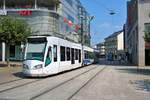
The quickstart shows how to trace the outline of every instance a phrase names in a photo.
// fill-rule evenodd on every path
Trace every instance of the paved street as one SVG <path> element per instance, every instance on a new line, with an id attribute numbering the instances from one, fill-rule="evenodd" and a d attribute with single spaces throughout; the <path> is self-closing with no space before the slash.
<path id="1" fill-rule="evenodd" d="M 124 66 L 104 65 L 92 65 L 85 67 L 81 68 L 68 72 L 57 75 L 44 78 L 28 78 L 24 77 L 21 73 L 21 68 L 17 67 L 11 68 L 8 72 L 8 68 L 1 68 L 0 71 L 0 100 L 12 99 L 19 100 L 149 100 L 150 96 L 150 71 L 148 70 L 137 70 L 137 68 L 133 66 L 132 67 L 128 66 Z"/>

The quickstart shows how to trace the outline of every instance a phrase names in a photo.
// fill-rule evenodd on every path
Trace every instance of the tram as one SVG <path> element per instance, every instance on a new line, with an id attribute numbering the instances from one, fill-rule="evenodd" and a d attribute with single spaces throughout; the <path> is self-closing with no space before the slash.
<path id="1" fill-rule="evenodd" d="M 33 37 L 29 37 L 27 40 L 24 57 L 23 66 L 23 74 L 27 76 L 46 76 L 59 73 L 63 71 L 74 69 L 82 66 L 83 65 L 88 65 L 93 63 L 94 62 L 93 53 L 93 49 L 89 47 L 85 46 L 83 46 L 80 44 L 68 41 L 57 37 L 49 36 L 31 36 Z"/>

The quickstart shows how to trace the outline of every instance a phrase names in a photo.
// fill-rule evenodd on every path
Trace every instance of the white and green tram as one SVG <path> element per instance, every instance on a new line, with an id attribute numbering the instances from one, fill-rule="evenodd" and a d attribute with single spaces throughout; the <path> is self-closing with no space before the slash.
<path id="1" fill-rule="evenodd" d="M 74 43 L 57 37 L 49 36 L 34 36 L 29 38 L 28 38 L 25 50 L 23 65 L 23 73 L 27 76 L 46 76 L 59 73 L 60 72 L 77 68 L 78 67 L 82 67 L 80 66 L 85 65 L 92 64 L 94 60 L 93 59 L 93 49 L 89 47 L 85 46 L 83 46 L 80 44 Z"/>

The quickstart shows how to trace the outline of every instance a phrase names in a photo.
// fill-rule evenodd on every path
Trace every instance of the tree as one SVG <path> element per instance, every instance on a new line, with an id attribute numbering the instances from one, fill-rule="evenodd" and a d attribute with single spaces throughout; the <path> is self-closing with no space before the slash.
<path id="1" fill-rule="evenodd" d="M 7 46 L 6 47 L 6 54 L 7 62 L 8 66 L 10 66 L 9 59 L 9 51 L 10 45 L 15 45 L 16 43 L 25 42 L 26 38 L 32 33 L 31 30 L 25 21 L 18 19 L 8 16 L 1 16 L 0 19 L 0 42 L 5 42 Z"/>

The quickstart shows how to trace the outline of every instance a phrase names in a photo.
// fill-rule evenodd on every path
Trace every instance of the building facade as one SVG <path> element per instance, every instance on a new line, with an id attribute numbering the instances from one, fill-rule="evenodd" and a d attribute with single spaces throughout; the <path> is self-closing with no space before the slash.
<path id="1" fill-rule="evenodd" d="M 150 1 L 148 0 L 131 0 L 127 2 L 127 15 L 126 30 L 126 34 L 125 32 L 126 38 L 126 48 L 129 55 L 129 61 L 134 64 L 139 66 L 143 66 L 148 65 L 146 62 L 149 58 L 150 60 L 150 53 L 149 48 L 145 47 L 144 33 L 145 33 L 147 27 L 150 26 Z"/>
<path id="2" fill-rule="evenodd" d="M 121 31 L 115 32 L 111 35 L 106 38 L 105 39 L 105 49 L 106 51 L 105 50 L 106 55 L 106 59 L 109 60 L 119 60 L 120 58 L 119 57 L 124 55 L 124 33 L 121 29 Z"/>
<path id="3" fill-rule="evenodd" d="M 79 0 L 16 0 L 0 0 L 0 16 L 11 16 L 15 17 L 19 19 L 25 20 L 30 26 L 32 30 L 32 35 L 37 36 L 39 35 L 54 36 L 69 40 L 77 43 L 81 43 L 81 37 L 82 35 L 86 37 L 86 38 L 82 39 L 84 40 L 83 44 L 86 45 L 90 46 L 90 35 L 88 27 L 89 25 L 88 21 L 89 15 Z M 21 43 L 18 45 L 12 45 L 10 48 L 10 59 L 13 60 L 20 60 L 22 57 L 21 47 L 23 47 Z M 7 45 L 8 44 L 2 43 L 0 43 L 0 53 L 0 60 L 5 61 L 5 49 Z M 81 22 L 83 22 L 83 33 L 81 33 Z M 83 17 L 84 21 L 81 21 L 81 16 Z"/>
<path id="4" fill-rule="evenodd" d="M 105 58 L 105 42 L 100 42 L 102 43 L 98 43 L 97 46 L 96 44 L 97 50 L 99 50 L 99 54 L 101 58 Z"/>

